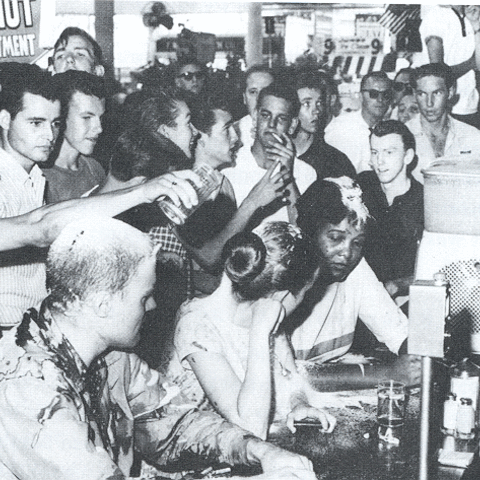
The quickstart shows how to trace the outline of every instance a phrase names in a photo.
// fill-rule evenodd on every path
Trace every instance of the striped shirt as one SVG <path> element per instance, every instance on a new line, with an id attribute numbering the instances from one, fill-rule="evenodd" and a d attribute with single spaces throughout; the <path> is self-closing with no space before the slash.
<path id="1" fill-rule="evenodd" d="M 0 253 L 0 326 L 7 327 L 20 323 L 24 312 L 29 308 L 38 304 L 46 296 L 45 277 L 45 267 L 42 257 L 42 250 L 31 247 Z M 0 217 L 5 218 L 23 214 L 33 210 L 43 205 L 44 201 L 45 179 L 39 167 L 36 164 L 28 174 L 21 165 L 4 150 L 0 148 Z M 1 234 L 8 235 L 8 231 Z"/>

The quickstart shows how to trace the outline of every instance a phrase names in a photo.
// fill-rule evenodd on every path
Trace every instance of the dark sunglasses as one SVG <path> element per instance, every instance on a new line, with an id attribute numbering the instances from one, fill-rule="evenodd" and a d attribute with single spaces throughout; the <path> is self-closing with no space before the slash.
<path id="1" fill-rule="evenodd" d="M 390 101 L 392 98 L 392 91 L 390 90 L 381 91 L 373 89 L 368 89 L 370 90 L 362 90 L 362 92 L 367 92 L 369 95 L 370 99 L 376 99 L 380 96 L 382 96 L 385 100 Z"/>
<path id="2" fill-rule="evenodd" d="M 405 88 L 411 86 L 407 83 L 399 82 L 393 82 L 392 86 L 394 91 L 396 92 L 400 92 L 404 90 Z"/>
<path id="3" fill-rule="evenodd" d="M 194 77 L 198 80 L 204 79 L 205 75 L 204 73 L 199 71 L 200 72 L 186 72 L 178 75 L 177 78 L 181 78 L 187 81 L 191 81 Z"/>

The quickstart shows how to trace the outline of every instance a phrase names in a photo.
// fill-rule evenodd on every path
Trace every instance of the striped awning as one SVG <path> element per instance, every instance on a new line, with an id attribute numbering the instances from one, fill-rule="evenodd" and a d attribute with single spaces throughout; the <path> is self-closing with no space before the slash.
<path id="1" fill-rule="evenodd" d="M 393 5 L 388 5 L 383 15 L 380 17 L 379 22 L 382 26 L 386 28 L 393 34 L 397 34 L 404 29 L 408 21 L 413 20 L 420 20 L 420 13 L 421 5 L 414 5 L 392 4 Z"/>

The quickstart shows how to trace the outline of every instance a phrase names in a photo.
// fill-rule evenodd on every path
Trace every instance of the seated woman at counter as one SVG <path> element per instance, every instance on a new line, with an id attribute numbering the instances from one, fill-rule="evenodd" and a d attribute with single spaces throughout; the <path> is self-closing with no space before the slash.
<path id="1" fill-rule="evenodd" d="M 363 257 L 363 248 L 370 215 L 362 200 L 362 191 L 354 181 L 348 177 L 326 179 L 312 184 L 298 202 L 298 225 L 316 244 L 322 266 L 321 273 L 302 304 L 288 320 L 285 327 L 289 330 L 296 358 L 321 363 L 337 360 L 346 354 L 352 345 L 357 320 L 361 319 L 368 329 L 395 354 L 407 353 L 406 344 L 408 329 L 408 319 L 396 305 Z M 374 385 L 379 378 L 394 378 L 411 384 L 419 381 L 419 360 L 408 356 L 400 356 L 393 366 L 388 369 L 370 365 L 363 366 L 353 365 L 351 369 L 344 367 L 337 371 L 331 370 L 332 379 L 323 378 L 323 386 L 327 389 L 333 389 L 343 382 L 340 372 L 356 372 L 355 378 L 350 375 L 349 381 L 367 386 Z M 320 369 L 323 374 L 329 371 Z"/>
<path id="2" fill-rule="evenodd" d="M 327 413 L 310 405 L 308 398 L 309 386 L 297 371 L 289 342 L 284 334 L 276 334 L 279 324 L 302 300 L 305 292 L 311 285 L 317 273 L 316 254 L 310 243 L 297 228 L 285 222 L 267 222 L 259 226 L 255 233 L 239 233 L 226 244 L 224 251 L 225 264 L 221 284 L 210 296 L 186 302 L 179 311 L 174 343 L 176 352 L 168 368 L 168 375 L 178 383 L 193 403 L 202 408 L 214 408 L 228 420 L 250 431 L 261 438 L 266 438 L 271 421 L 286 421 L 288 427 L 294 432 L 294 421 L 309 417 L 320 420 L 324 431 L 331 432 L 335 425 L 335 419 Z"/>

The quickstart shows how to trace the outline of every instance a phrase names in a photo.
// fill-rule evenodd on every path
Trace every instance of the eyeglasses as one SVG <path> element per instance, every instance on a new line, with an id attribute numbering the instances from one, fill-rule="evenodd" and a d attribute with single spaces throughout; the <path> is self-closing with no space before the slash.
<path id="1" fill-rule="evenodd" d="M 410 86 L 410 84 L 408 83 L 399 82 L 395 81 L 392 85 L 394 91 L 399 92 L 403 91 L 406 88 Z"/>
<path id="2" fill-rule="evenodd" d="M 205 75 L 203 72 L 199 71 L 197 72 L 186 72 L 178 75 L 177 78 L 181 78 L 187 81 L 190 81 L 195 77 L 196 80 L 200 80 L 204 79 Z"/>
<path id="3" fill-rule="evenodd" d="M 362 92 L 367 92 L 369 95 L 370 99 L 376 99 L 381 96 L 383 98 L 387 101 L 390 101 L 392 98 L 392 92 L 393 91 L 389 90 L 382 91 L 374 89 L 369 89 L 371 90 L 362 90 Z"/>

